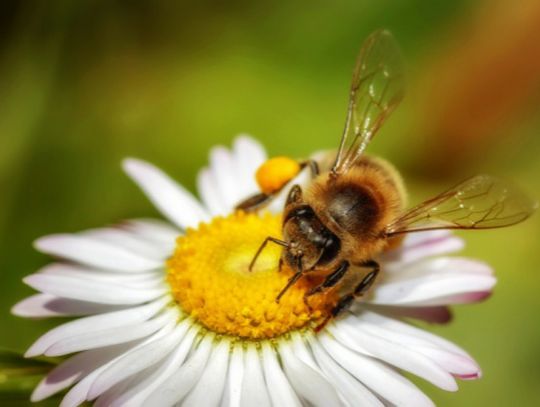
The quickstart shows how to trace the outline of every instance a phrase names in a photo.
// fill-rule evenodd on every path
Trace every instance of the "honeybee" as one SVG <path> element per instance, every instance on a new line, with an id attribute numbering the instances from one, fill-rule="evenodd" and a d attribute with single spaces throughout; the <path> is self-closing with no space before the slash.
<path id="1" fill-rule="evenodd" d="M 283 246 L 280 265 L 286 264 L 294 273 L 277 297 L 277 302 L 301 277 L 315 275 L 323 276 L 307 293 L 306 297 L 336 289 L 341 285 L 339 298 L 325 323 L 351 305 L 355 298 L 366 294 L 378 276 L 381 267 L 374 259 L 387 248 L 408 233 L 438 229 L 482 229 L 503 227 L 519 223 L 531 215 L 538 205 L 515 186 L 488 175 L 475 176 L 410 209 L 405 211 L 405 189 L 398 171 L 385 160 L 365 155 L 364 150 L 385 121 L 403 98 L 404 83 L 399 49 L 388 31 L 380 30 L 370 35 L 362 46 L 354 69 L 345 126 L 338 150 L 319 161 L 309 160 L 300 162 L 284 157 L 271 158 L 259 168 L 256 176 L 262 191 L 240 203 L 236 208 L 248 211 L 258 210 L 266 205 L 305 167 L 310 167 L 312 180 L 304 192 L 298 184 L 291 187 L 283 210 L 282 239 L 267 237 L 255 254 L 250 266 L 251 270 L 262 250 L 270 242 Z"/>

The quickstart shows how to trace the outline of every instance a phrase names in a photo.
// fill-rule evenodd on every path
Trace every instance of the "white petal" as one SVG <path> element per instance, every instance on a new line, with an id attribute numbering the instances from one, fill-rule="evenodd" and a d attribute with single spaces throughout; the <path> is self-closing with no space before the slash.
<path id="1" fill-rule="evenodd" d="M 283 341 L 280 345 L 279 351 L 283 361 L 287 377 L 298 395 L 310 403 L 315 406 L 340 406 L 341 404 L 338 396 L 332 385 L 316 370 L 315 370 L 296 356 L 289 343 Z"/>
<path id="2" fill-rule="evenodd" d="M 72 336 L 58 341 L 46 350 L 45 355 L 51 357 L 64 355 L 79 351 L 104 347 L 132 341 L 147 337 L 163 327 L 167 323 L 176 317 L 176 313 L 169 311 L 158 316 L 146 322 L 106 329 L 96 326 L 94 331 Z"/>
<path id="3" fill-rule="evenodd" d="M 222 407 L 240 407 L 244 367 L 244 353 L 241 343 L 236 343 L 233 348 L 227 376 L 227 381 L 222 403 Z"/>
<path id="4" fill-rule="evenodd" d="M 36 240 L 35 245 L 36 249 L 44 253 L 64 258 L 73 261 L 95 267 L 127 272 L 140 272 L 154 269 L 164 266 L 162 261 L 148 258 L 114 245 L 110 243 L 106 243 L 87 236 L 66 234 L 58 234 L 43 237 Z"/>
<path id="5" fill-rule="evenodd" d="M 210 151 L 210 171 L 220 198 L 224 204 L 227 211 L 231 211 L 238 202 L 239 193 L 237 187 L 238 180 L 236 179 L 235 166 L 233 159 L 229 151 L 225 147 L 217 146 Z"/>
<path id="6" fill-rule="evenodd" d="M 226 215 L 230 209 L 228 205 L 220 195 L 218 189 L 215 178 L 208 168 L 204 168 L 198 173 L 197 182 L 199 194 L 203 202 L 213 216 Z"/>
<path id="7" fill-rule="evenodd" d="M 312 338 L 310 342 L 314 355 L 319 365 L 327 377 L 332 378 L 332 382 L 336 387 L 343 398 L 347 405 L 353 407 L 358 405 L 365 406 L 383 407 L 383 403 L 368 389 L 352 376 L 331 358 L 321 345 L 319 344 L 317 339 Z"/>
<path id="8" fill-rule="evenodd" d="M 11 311 L 14 315 L 31 318 L 59 317 L 72 316 L 80 316 L 89 315 L 118 310 L 118 306 L 80 301 L 63 298 L 48 294 L 36 294 L 25 299 L 14 305 Z"/>
<path id="9" fill-rule="evenodd" d="M 103 349 L 93 350 L 80 353 L 64 361 L 47 374 L 41 381 L 34 390 L 31 397 L 31 401 L 35 402 L 40 401 L 72 385 L 87 375 L 100 366 L 106 363 L 119 354 L 129 349 L 129 346 L 123 345 L 113 346 Z"/>
<path id="10" fill-rule="evenodd" d="M 209 219 L 208 214 L 191 194 L 158 168 L 146 162 L 136 159 L 126 159 L 123 163 L 123 167 L 125 171 L 139 186 L 162 214 L 178 226 L 183 229 L 190 227 L 195 227 L 201 222 Z"/>
<path id="11" fill-rule="evenodd" d="M 257 193 L 259 189 L 255 180 L 255 174 L 257 170 L 267 159 L 266 153 L 262 145 L 249 136 L 241 135 L 234 140 L 233 153 L 236 174 L 238 182 L 237 187 L 238 195 L 236 199 L 239 201 L 252 194 Z"/>
<path id="12" fill-rule="evenodd" d="M 126 356 L 159 339 L 165 334 L 170 333 L 171 326 L 167 326 L 147 339 L 146 339 L 141 342 L 135 342 L 127 351 L 120 354 L 95 370 L 70 389 L 61 402 L 60 407 L 74 407 L 78 406 L 88 399 L 88 395 L 91 387 L 100 374 Z"/>
<path id="13" fill-rule="evenodd" d="M 435 278 L 431 276 L 427 277 L 420 277 L 407 280 L 391 281 L 387 282 L 383 280 L 373 291 L 374 295 L 368 302 L 375 304 L 410 305 L 419 305 L 432 306 L 452 304 L 474 302 L 484 298 L 489 294 L 496 282 L 496 278 L 490 275 L 472 273 L 470 274 L 460 273 L 439 275 Z"/>
<path id="14" fill-rule="evenodd" d="M 395 341 L 375 335 L 363 329 L 365 324 L 359 325 L 361 326 L 348 324 L 349 319 L 345 318 L 328 326 L 328 329 L 341 344 L 353 350 L 376 358 L 394 366 L 412 373 L 447 391 L 456 391 L 458 387 L 453 377 L 438 365 L 422 354 L 417 353 Z"/>
<path id="15" fill-rule="evenodd" d="M 94 281 L 78 277 L 72 277 L 61 275 L 39 273 L 27 276 L 22 280 L 28 285 L 35 289 L 45 293 L 72 299 L 106 304 L 131 305 L 138 304 L 149 301 L 164 295 L 168 291 L 164 282 L 157 287 L 137 288 L 115 283 L 103 281 Z"/>
<path id="16" fill-rule="evenodd" d="M 126 229 L 122 229 L 117 227 L 108 227 L 106 228 L 99 228 L 87 230 L 79 233 L 79 235 L 89 237 L 93 239 L 112 244 L 115 246 L 123 248 L 133 253 L 136 253 L 147 258 L 152 259 L 163 260 L 170 256 L 171 252 L 171 245 L 164 246 L 164 245 L 156 243 L 132 232 Z M 169 243 L 174 244 L 174 239 Z"/>
<path id="17" fill-rule="evenodd" d="M 113 400 L 110 400 L 110 407 L 117 407 L 128 406 L 133 407 L 138 406 L 142 406 L 147 397 L 165 380 L 180 368 L 192 347 L 195 337 L 199 330 L 198 326 L 192 326 L 183 339 L 179 346 L 163 362 L 153 373 L 147 375 L 145 371 L 139 374 L 142 378 L 136 383 L 132 385 L 120 395 Z"/>
<path id="18" fill-rule="evenodd" d="M 176 326 L 172 331 L 165 332 L 163 327 L 163 336 L 127 354 L 110 366 L 98 376 L 92 385 L 88 394 L 89 399 L 94 399 L 121 381 L 157 363 L 169 354 L 180 341 L 187 331 L 191 324 L 185 321 Z"/>
<path id="19" fill-rule="evenodd" d="M 157 219 L 131 219 L 125 221 L 118 225 L 118 227 L 123 228 L 137 235 L 161 245 L 170 245 L 174 249 L 174 242 L 182 233 L 180 230 L 168 223 Z"/>
<path id="20" fill-rule="evenodd" d="M 264 375 L 266 379 L 267 388 L 271 399 L 274 406 L 296 406 L 301 407 L 302 405 L 287 379 L 279 364 L 274 350 L 268 342 L 263 342 L 262 347 L 263 365 Z"/>
<path id="21" fill-rule="evenodd" d="M 214 349 L 205 369 L 196 385 L 183 401 L 181 405 L 187 407 L 209 406 L 219 406 L 225 384 L 229 357 L 230 341 L 224 338 L 218 345 L 214 344 Z"/>
<path id="22" fill-rule="evenodd" d="M 97 326 L 103 329 L 129 325 L 142 322 L 152 317 L 164 307 L 166 303 L 170 301 L 169 298 L 162 298 L 151 303 L 130 309 L 112 312 L 78 319 L 59 326 L 51 330 L 39 338 L 26 352 L 25 357 L 34 357 L 42 354 L 51 346 L 58 341 L 71 336 L 95 331 Z"/>
<path id="23" fill-rule="evenodd" d="M 463 240 L 451 234 L 451 232 L 442 230 L 443 231 L 432 231 L 413 233 L 407 236 L 402 244 L 397 248 L 389 251 L 381 256 L 381 262 L 388 263 L 394 262 L 403 264 L 415 261 L 424 258 L 437 255 L 450 253 L 461 250 L 464 246 Z"/>
<path id="24" fill-rule="evenodd" d="M 206 335 L 191 356 L 178 370 L 159 385 L 148 397 L 143 404 L 146 406 L 161 406 L 165 407 L 173 405 L 182 399 L 195 385 L 203 373 L 212 349 L 213 335 Z"/>
<path id="25" fill-rule="evenodd" d="M 163 284 L 165 279 L 163 270 L 159 270 L 147 272 L 133 273 L 126 273 L 90 268 L 86 266 L 70 263 L 51 263 L 38 271 L 38 273 L 56 276 L 63 276 L 83 280 L 80 285 L 85 285 L 89 281 L 101 283 L 111 283 L 129 288 L 141 289 L 142 288 L 155 288 Z"/>
<path id="26" fill-rule="evenodd" d="M 262 407 L 270 407 L 271 403 L 264 377 L 258 352 L 253 343 L 248 343 L 244 359 L 244 370 L 242 388 L 241 401 L 240 405 L 243 407 L 249 407 L 253 406 Z"/>
<path id="27" fill-rule="evenodd" d="M 325 333 L 318 335 L 322 345 L 333 359 L 369 388 L 394 405 L 406 407 L 409 406 L 413 407 L 430 406 L 434 405 L 428 398 L 409 381 L 385 365 L 370 358 L 359 354 L 348 349 L 340 344 Z"/>

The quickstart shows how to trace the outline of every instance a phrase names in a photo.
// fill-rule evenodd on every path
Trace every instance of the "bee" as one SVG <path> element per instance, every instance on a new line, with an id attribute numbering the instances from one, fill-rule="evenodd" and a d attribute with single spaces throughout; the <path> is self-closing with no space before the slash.
<path id="1" fill-rule="evenodd" d="M 518 223 L 530 216 L 538 204 L 513 185 L 488 175 L 475 176 L 406 211 L 405 187 L 398 172 L 388 161 L 363 154 L 366 147 L 403 98 L 404 91 L 403 66 L 399 50 L 391 34 L 385 30 L 379 30 L 370 35 L 362 46 L 354 69 L 345 126 L 338 150 L 318 160 L 296 161 L 286 157 L 271 158 L 258 169 L 256 177 L 262 191 L 237 205 L 238 209 L 248 211 L 258 210 L 269 204 L 303 168 L 309 167 L 312 179 L 305 191 L 298 185 L 293 185 L 288 194 L 283 212 L 282 239 L 269 236 L 262 243 L 249 266 L 251 271 L 259 255 L 269 242 L 283 246 L 280 265 L 286 264 L 294 273 L 277 297 L 276 302 L 302 277 L 318 275 L 322 277 L 306 293 L 306 297 L 339 289 L 339 298 L 323 325 L 351 305 L 355 298 L 365 296 L 379 275 L 380 267 L 375 258 L 390 246 L 399 243 L 405 234 L 436 229 L 483 229 L 504 227 Z"/>

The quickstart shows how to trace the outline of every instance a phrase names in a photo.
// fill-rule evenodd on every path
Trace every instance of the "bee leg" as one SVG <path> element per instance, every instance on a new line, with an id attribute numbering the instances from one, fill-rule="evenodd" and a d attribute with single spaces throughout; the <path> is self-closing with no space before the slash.
<path id="1" fill-rule="evenodd" d="M 316 161 L 312 159 L 308 159 L 300 163 L 301 168 L 309 167 L 312 178 L 313 178 L 317 177 L 320 173 L 319 165 Z"/>
<path id="2" fill-rule="evenodd" d="M 259 256 L 262 252 L 268 243 L 269 242 L 271 242 L 280 245 L 284 247 L 288 247 L 289 245 L 287 242 L 273 237 L 268 236 L 263 242 L 255 254 L 248 268 L 251 272 Z M 281 262 L 280 265 L 281 267 Z"/>
<path id="3" fill-rule="evenodd" d="M 293 275 L 285 286 L 277 296 L 275 300 L 277 304 L 278 303 L 279 303 L 282 296 L 287 292 L 289 288 L 295 284 L 303 274 L 303 273 L 302 269 Z"/>
<path id="4" fill-rule="evenodd" d="M 286 183 L 283 187 L 274 192 L 267 194 L 261 192 L 250 196 L 236 205 L 235 210 L 242 210 L 246 212 L 253 212 L 263 208 L 271 203 L 271 202 L 283 189 L 287 185 Z M 302 192 L 299 185 L 294 185 L 291 189 L 287 198 L 287 204 L 298 202 L 302 202 Z M 312 178 L 315 178 L 319 173 L 319 168 L 317 163 L 313 160 L 309 160 L 299 164 L 303 168 L 309 165 L 311 172 Z"/>
<path id="5" fill-rule="evenodd" d="M 370 268 L 372 269 L 362 280 L 356 287 L 354 291 L 354 296 L 357 297 L 364 295 L 369 289 L 372 285 L 376 278 L 380 270 L 380 266 L 377 262 L 373 260 L 369 260 L 361 264 L 360 266 Z"/>
<path id="6" fill-rule="evenodd" d="M 350 307 L 356 297 L 364 295 L 372 285 L 376 278 L 380 269 L 379 265 L 375 260 L 370 260 L 363 263 L 359 264 L 360 267 L 364 267 L 372 269 L 355 288 L 353 292 L 341 298 L 331 312 L 331 315 L 325 318 L 322 323 L 318 325 L 315 329 L 316 332 L 320 332 L 331 319 L 336 317 L 343 311 Z"/>
<path id="7" fill-rule="evenodd" d="M 235 210 L 242 210 L 246 212 L 253 212 L 269 204 L 275 195 L 270 195 L 263 193 L 258 193 L 251 196 L 242 201 L 235 206 Z"/>
<path id="8" fill-rule="evenodd" d="M 328 275 L 322 283 L 314 287 L 308 291 L 305 295 L 305 297 L 308 297 L 323 291 L 328 288 L 333 287 L 342 279 L 348 270 L 350 265 L 348 261 L 345 260 L 339 264 L 335 271 Z"/>

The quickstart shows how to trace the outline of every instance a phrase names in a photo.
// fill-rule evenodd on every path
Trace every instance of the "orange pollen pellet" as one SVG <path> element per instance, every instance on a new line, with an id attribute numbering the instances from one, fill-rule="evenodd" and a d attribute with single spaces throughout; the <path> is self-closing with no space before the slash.
<path id="1" fill-rule="evenodd" d="M 266 194 L 271 194 L 279 190 L 299 173 L 301 169 L 300 163 L 288 157 L 280 156 L 279 157 L 275 157 L 268 160 L 260 166 L 256 173 L 256 180 L 262 192 Z"/>

